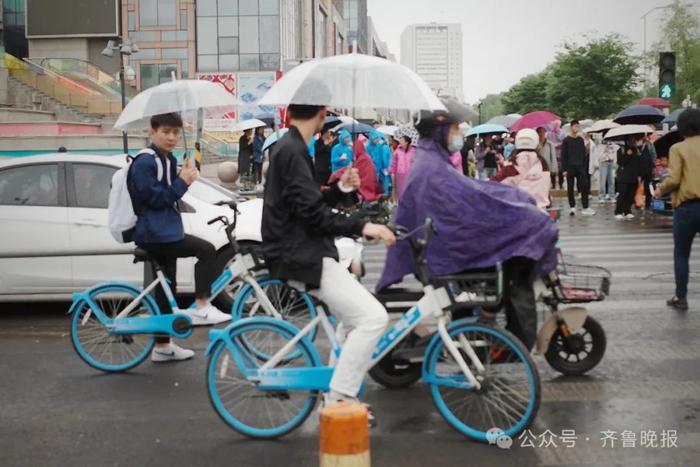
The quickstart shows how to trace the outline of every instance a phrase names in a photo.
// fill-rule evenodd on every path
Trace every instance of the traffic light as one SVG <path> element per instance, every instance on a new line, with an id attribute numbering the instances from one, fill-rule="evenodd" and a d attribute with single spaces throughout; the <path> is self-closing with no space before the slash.
<path id="1" fill-rule="evenodd" d="M 671 52 L 661 52 L 659 58 L 659 97 L 666 100 L 670 100 L 675 94 L 676 78 L 676 60 L 675 53 Z"/>

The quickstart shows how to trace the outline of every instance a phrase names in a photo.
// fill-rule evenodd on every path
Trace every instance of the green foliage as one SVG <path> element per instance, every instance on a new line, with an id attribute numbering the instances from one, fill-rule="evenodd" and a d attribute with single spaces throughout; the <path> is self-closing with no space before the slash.
<path id="1" fill-rule="evenodd" d="M 481 100 L 481 107 L 480 111 L 481 117 L 481 123 L 484 123 L 496 116 L 503 115 L 504 113 L 504 106 L 502 100 L 503 93 L 499 94 L 488 94 L 485 98 Z"/>
<path id="2" fill-rule="evenodd" d="M 546 70 L 540 73 L 524 77 L 515 85 L 503 95 L 504 113 L 508 114 L 515 113 L 524 114 L 529 112 L 548 108 L 549 104 L 547 100 L 547 87 L 549 70 Z"/>
<path id="3" fill-rule="evenodd" d="M 637 59 L 628 52 L 632 46 L 615 33 L 599 39 L 593 39 L 583 45 L 565 43 L 563 51 L 558 54 L 548 76 L 547 93 L 547 101 L 551 109 L 563 116 L 574 118 L 589 118 L 598 119 L 607 117 L 617 112 L 632 102 L 637 95 L 635 88 L 638 82 L 637 70 L 638 66 Z"/>
<path id="4" fill-rule="evenodd" d="M 655 44 L 651 59 L 655 61 L 653 70 L 658 68 L 658 53 L 662 51 L 672 51 L 676 53 L 676 94 L 671 102 L 677 107 L 689 94 L 695 103 L 700 102 L 700 9 L 692 4 L 680 0 L 676 0 L 670 8 L 670 15 L 661 28 L 662 43 Z"/>

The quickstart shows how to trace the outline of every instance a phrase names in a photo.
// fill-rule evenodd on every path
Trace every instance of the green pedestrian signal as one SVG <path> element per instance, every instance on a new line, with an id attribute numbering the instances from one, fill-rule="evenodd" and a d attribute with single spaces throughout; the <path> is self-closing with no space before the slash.
<path id="1" fill-rule="evenodd" d="M 661 52 L 659 55 L 659 97 L 666 100 L 672 99 L 675 93 L 676 73 L 676 60 L 675 53 L 671 52 Z"/>
<path id="2" fill-rule="evenodd" d="M 672 84 L 668 83 L 665 83 L 660 86 L 659 91 L 659 97 L 665 100 L 669 100 L 673 98 L 674 92 L 674 88 Z"/>

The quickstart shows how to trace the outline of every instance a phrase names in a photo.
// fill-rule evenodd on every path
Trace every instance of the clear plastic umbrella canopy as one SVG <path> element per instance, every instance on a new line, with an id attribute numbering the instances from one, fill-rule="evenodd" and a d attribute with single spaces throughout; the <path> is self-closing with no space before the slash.
<path id="1" fill-rule="evenodd" d="M 225 114 L 234 110 L 238 102 L 232 95 L 219 85 L 205 80 L 175 80 L 148 89 L 140 93 L 131 100 L 120 115 L 114 127 L 120 130 L 148 126 L 149 120 L 152 116 L 167 113 L 185 113 L 205 109 L 212 113 Z"/>
<path id="2" fill-rule="evenodd" d="M 312 60 L 297 66 L 279 80 L 261 100 L 259 105 L 286 105 L 290 104 L 323 105 L 340 108 L 387 108 L 413 111 L 426 110 L 446 110 L 435 94 L 419 76 L 403 65 L 382 58 L 361 54 L 353 53 L 332 57 Z"/>

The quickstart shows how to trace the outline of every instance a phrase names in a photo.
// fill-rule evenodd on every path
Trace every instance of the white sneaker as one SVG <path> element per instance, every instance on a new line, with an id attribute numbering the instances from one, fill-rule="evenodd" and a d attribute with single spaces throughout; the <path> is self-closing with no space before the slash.
<path id="1" fill-rule="evenodd" d="M 624 220 L 625 216 L 621 214 L 617 214 L 616 216 L 615 214 L 615 219 L 618 220 Z"/>
<path id="2" fill-rule="evenodd" d="M 587 208 L 581 211 L 584 216 L 592 216 L 596 214 L 596 211 L 590 208 Z"/>
<path id="3" fill-rule="evenodd" d="M 570 216 L 575 216 L 576 214 L 576 208 L 570 208 L 569 213 Z"/>
<path id="4" fill-rule="evenodd" d="M 186 360 L 192 358 L 195 352 L 191 350 L 182 348 L 173 343 L 170 343 L 166 345 L 156 345 L 152 351 L 151 356 L 151 360 L 154 362 L 179 361 Z"/>
<path id="5" fill-rule="evenodd" d="M 635 217 L 632 213 L 628 214 L 624 217 L 628 220 L 634 219 Z"/>
<path id="6" fill-rule="evenodd" d="M 201 325 L 213 325 L 232 320 L 231 319 L 231 315 L 220 311 L 219 309 L 210 304 L 200 309 L 194 309 L 180 310 L 177 312 L 189 316 L 192 320 L 192 324 L 196 326 Z"/>

